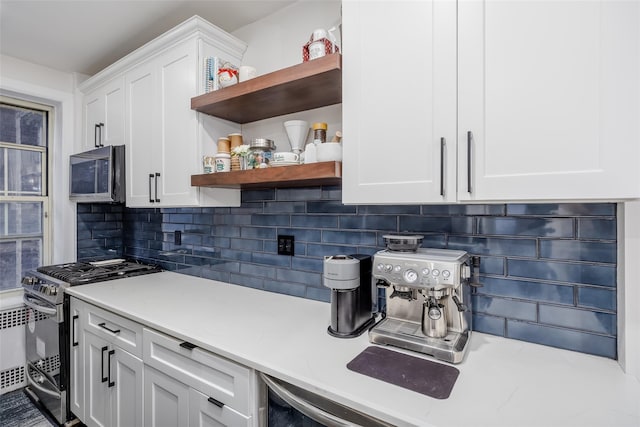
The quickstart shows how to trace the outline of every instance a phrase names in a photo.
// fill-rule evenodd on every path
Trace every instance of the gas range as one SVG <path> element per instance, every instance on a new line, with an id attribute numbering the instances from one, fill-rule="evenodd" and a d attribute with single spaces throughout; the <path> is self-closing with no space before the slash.
<path id="1" fill-rule="evenodd" d="M 60 304 L 63 300 L 63 290 L 71 286 L 79 285 L 152 273 L 161 271 L 161 267 L 122 259 L 113 259 L 104 261 L 88 262 L 79 262 L 37 267 L 37 271 L 29 271 L 22 279 L 22 284 L 25 291 L 30 293 L 35 294 L 53 304 Z"/>

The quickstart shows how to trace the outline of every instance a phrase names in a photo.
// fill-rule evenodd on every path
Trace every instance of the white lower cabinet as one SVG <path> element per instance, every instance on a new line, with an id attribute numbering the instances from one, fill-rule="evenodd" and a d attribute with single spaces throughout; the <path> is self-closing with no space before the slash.
<path id="1" fill-rule="evenodd" d="M 129 319 L 71 297 L 72 328 L 71 333 L 71 378 L 69 394 L 73 413 L 87 426 L 116 427 L 146 426 L 151 427 L 168 426 L 256 426 L 256 380 L 253 370 L 184 341 L 147 328 Z"/>
<path id="2" fill-rule="evenodd" d="M 187 426 L 189 422 L 189 387 L 179 381 L 145 365 L 144 380 L 144 423 L 145 427 L 158 427 Z"/>
<path id="3" fill-rule="evenodd" d="M 85 341 L 86 370 L 85 375 L 85 397 L 86 405 L 84 422 L 89 426 L 105 426 L 122 427 L 142 425 L 143 419 L 142 383 L 143 363 L 141 359 L 136 357 L 107 341 L 87 331 L 84 335 Z"/>
<path id="4" fill-rule="evenodd" d="M 69 380 L 70 386 L 67 394 L 70 405 L 70 409 L 79 419 L 84 420 L 84 353 L 83 349 L 84 343 L 83 329 L 84 313 L 84 304 L 73 297 L 70 302 L 70 341 L 69 345 L 70 353 L 70 376 Z"/>
<path id="5" fill-rule="evenodd" d="M 145 380 L 145 392 L 154 394 L 147 397 L 147 426 L 156 427 L 163 424 L 158 424 L 148 418 L 166 409 L 156 409 L 159 399 L 167 399 L 167 405 L 178 409 L 182 407 L 179 403 L 186 387 L 189 407 L 188 425 L 193 426 L 250 426 L 252 422 L 253 392 L 252 370 L 236 363 L 194 346 L 190 343 L 144 328 L 143 335 L 144 361 L 148 365 L 146 372 L 152 372 L 150 379 Z"/>

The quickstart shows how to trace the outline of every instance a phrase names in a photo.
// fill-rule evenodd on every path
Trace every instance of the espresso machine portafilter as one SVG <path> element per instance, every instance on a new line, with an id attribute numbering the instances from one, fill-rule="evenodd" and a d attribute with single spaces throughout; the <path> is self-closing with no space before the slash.
<path id="1" fill-rule="evenodd" d="M 327 332 L 334 337 L 349 338 L 359 336 L 372 325 L 375 320 L 372 308 L 373 304 L 372 296 L 371 263 L 371 257 L 367 255 L 355 254 L 353 255 L 340 255 L 328 256 L 324 258 L 323 278 L 323 284 L 331 290 L 331 321 Z"/>

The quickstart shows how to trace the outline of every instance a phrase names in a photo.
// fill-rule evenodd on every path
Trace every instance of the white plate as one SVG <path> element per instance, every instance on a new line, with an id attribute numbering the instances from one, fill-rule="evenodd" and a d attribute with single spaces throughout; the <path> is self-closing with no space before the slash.
<path id="1" fill-rule="evenodd" d="M 271 167 L 288 166 L 297 165 L 301 164 L 297 161 L 293 161 L 287 162 L 288 161 L 283 161 L 275 162 L 277 161 L 272 161 L 270 164 Z"/>

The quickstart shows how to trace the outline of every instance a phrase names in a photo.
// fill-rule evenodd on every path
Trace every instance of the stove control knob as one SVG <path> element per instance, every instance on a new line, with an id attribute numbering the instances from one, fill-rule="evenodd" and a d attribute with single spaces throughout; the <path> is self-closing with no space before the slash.
<path id="1" fill-rule="evenodd" d="M 384 268 L 385 271 L 387 272 L 391 272 L 393 268 L 394 267 L 390 264 L 386 264 Z"/>
<path id="2" fill-rule="evenodd" d="M 449 270 L 443 270 L 442 273 L 443 278 L 447 279 L 449 278 L 451 274 Z"/>
<path id="3" fill-rule="evenodd" d="M 53 295 L 54 296 L 58 294 L 58 287 L 54 286 L 52 286 L 50 287 L 51 291 L 50 295 Z"/>
<path id="4" fill-rule="evenodd" d="M 33 285 L 38 282 L 36 281 L 39 280 L 35 277 L 30 276 L 26 276 L 22 278 L 21 283 L 25 285 Z"/>
<path id="5" fill-rule="evenodd" d="M 413 283 L 417 281 L 418 277 L 418 276 L 417 272 L 411 269 L 404 271 L 403 277 L 404 279 L 407 283 Z"/>
<path id="6" fill-rule="evenodd" d="M 434 269 L 432 270 L 432 274 L 434 277 L 438 277 L 440 275 L 440 271 L 438 269 Z"/>
<path id="7" fill-rule="evenodd" d="M 429 268 L 425 268 L 422 270 L 422 274 L 426 276 L 427 275 L 430 273 L 430 269 Z"/>

